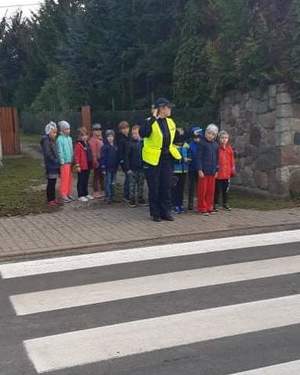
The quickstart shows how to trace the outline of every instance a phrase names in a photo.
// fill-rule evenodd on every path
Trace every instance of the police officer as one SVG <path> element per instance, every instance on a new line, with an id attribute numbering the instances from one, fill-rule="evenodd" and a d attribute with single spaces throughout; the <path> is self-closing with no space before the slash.
<path id="1" fill-rule="evenodd" d="M 173 143 L 176 131 L 176 123 L 170 118 L 172 105 L 168 99 L 164 98 L 160 98 L 155 101 L 152 111 L 152 117 L 148 119 L 141 129 L 141 135 L 144 139 L 144 144 L 142 152 L 142 156 L 145 167 L 145 172 L 149 193 L 150 214 L 154 222 L 159 222 L 162 220 L 173 221 L 174 219 L 171 214 L 171 195 L 173 164 L 174 159 L 181 160 L 181 155 Z"/>

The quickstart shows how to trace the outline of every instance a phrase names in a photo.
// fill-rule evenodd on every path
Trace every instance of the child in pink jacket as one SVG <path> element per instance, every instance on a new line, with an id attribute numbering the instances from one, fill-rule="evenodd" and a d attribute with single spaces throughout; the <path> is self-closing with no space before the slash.
<path id="1" fill-rule="evenodd" d="M 101 124 L 94 124 L 92 127 L 92 136 L 89 141 L 89 143 L 93 158 L 93 166 L 92 164 L 93 172 L 93 182 L 94 198 L 100 198 L 104 197 L 104 178 L 103 174 L 99 165 L 99 161 L 101 157 L 101 152 L 103 145 L 102 132 L 102 128 Z"/>

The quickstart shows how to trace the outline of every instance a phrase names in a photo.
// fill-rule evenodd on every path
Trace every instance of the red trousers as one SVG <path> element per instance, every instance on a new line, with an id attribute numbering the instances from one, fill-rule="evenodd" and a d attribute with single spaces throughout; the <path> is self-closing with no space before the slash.
<path id="1" fill-rule="evenodd" d="M 60 166 L 60 193 L 61 197 L 66 197 L 72 194 L 72 169 L 71 164 L 65 164 Z"/>
<path id="2" fill-rule="evenodd" d="M 212 212 L 213 210 L 214 203 L 215 185 L 215 176 L 204 176 L 203 178 L 199 178 L 198 183 L 197 196 L 198 194 L 198 211 L 202 213 Z"/>

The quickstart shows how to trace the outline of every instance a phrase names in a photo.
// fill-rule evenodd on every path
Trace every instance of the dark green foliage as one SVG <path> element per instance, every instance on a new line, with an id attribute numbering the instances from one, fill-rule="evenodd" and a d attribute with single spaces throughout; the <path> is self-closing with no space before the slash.
<path id="1" fill-rule="evenodd" d="M 147 110 L 156 96 L 166 96 L 174 99 L 178 107 L 198 107 L 206 120 L 215 118 L 218 103 L 226 91 L 235 88 L 246 90 L 276 82 L 288 82 L 293 89 L 296 96 L 300 97 L 300 0 L 100 0 L 45 0 L 38 13 L 27 20 L 19 14 L 0 23 L 0 100 L 2 104 L 16 105 L 20 108 L 37 112 L 78 110 L 81 105 L 90 104 L 97 111 L 122 110 Z"/>

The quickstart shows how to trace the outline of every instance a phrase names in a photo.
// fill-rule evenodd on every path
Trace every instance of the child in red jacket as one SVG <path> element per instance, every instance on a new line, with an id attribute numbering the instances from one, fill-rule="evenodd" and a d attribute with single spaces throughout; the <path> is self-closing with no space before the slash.
<path id="1" fill-rule="evenodd" d="M 75 147 L 75 168 L 78 174 L 77 186 L 78 196 L 78 200 L 84 202 L 94 199 L 93 196 L 89 195 L 88 190 L 88 184 L 90 172 L 92 161 L 92 156 L 88 141 L 88 133 L 86 128 L 82 127 L 78 131 L 78 136 L 77 141 Z"/>
<path id="2" fill-rule="evenodd" d="M 215 200 L 215 210 L 217 210 L 216 206 L 219 204 L 219 199 L 221 193 L 222 197 L 223 208 L 226 210 L 232 210 L 228 205 L 228 193 L 230 178 L 235 175 L 235 166 L 234 153 L 232 148 L 229 142 L 229 134 L 225 131 L 221 131 L 219 134 L 219 146 L 218 153 L 219 167 L 218 174 L 216 179 Z"/>

